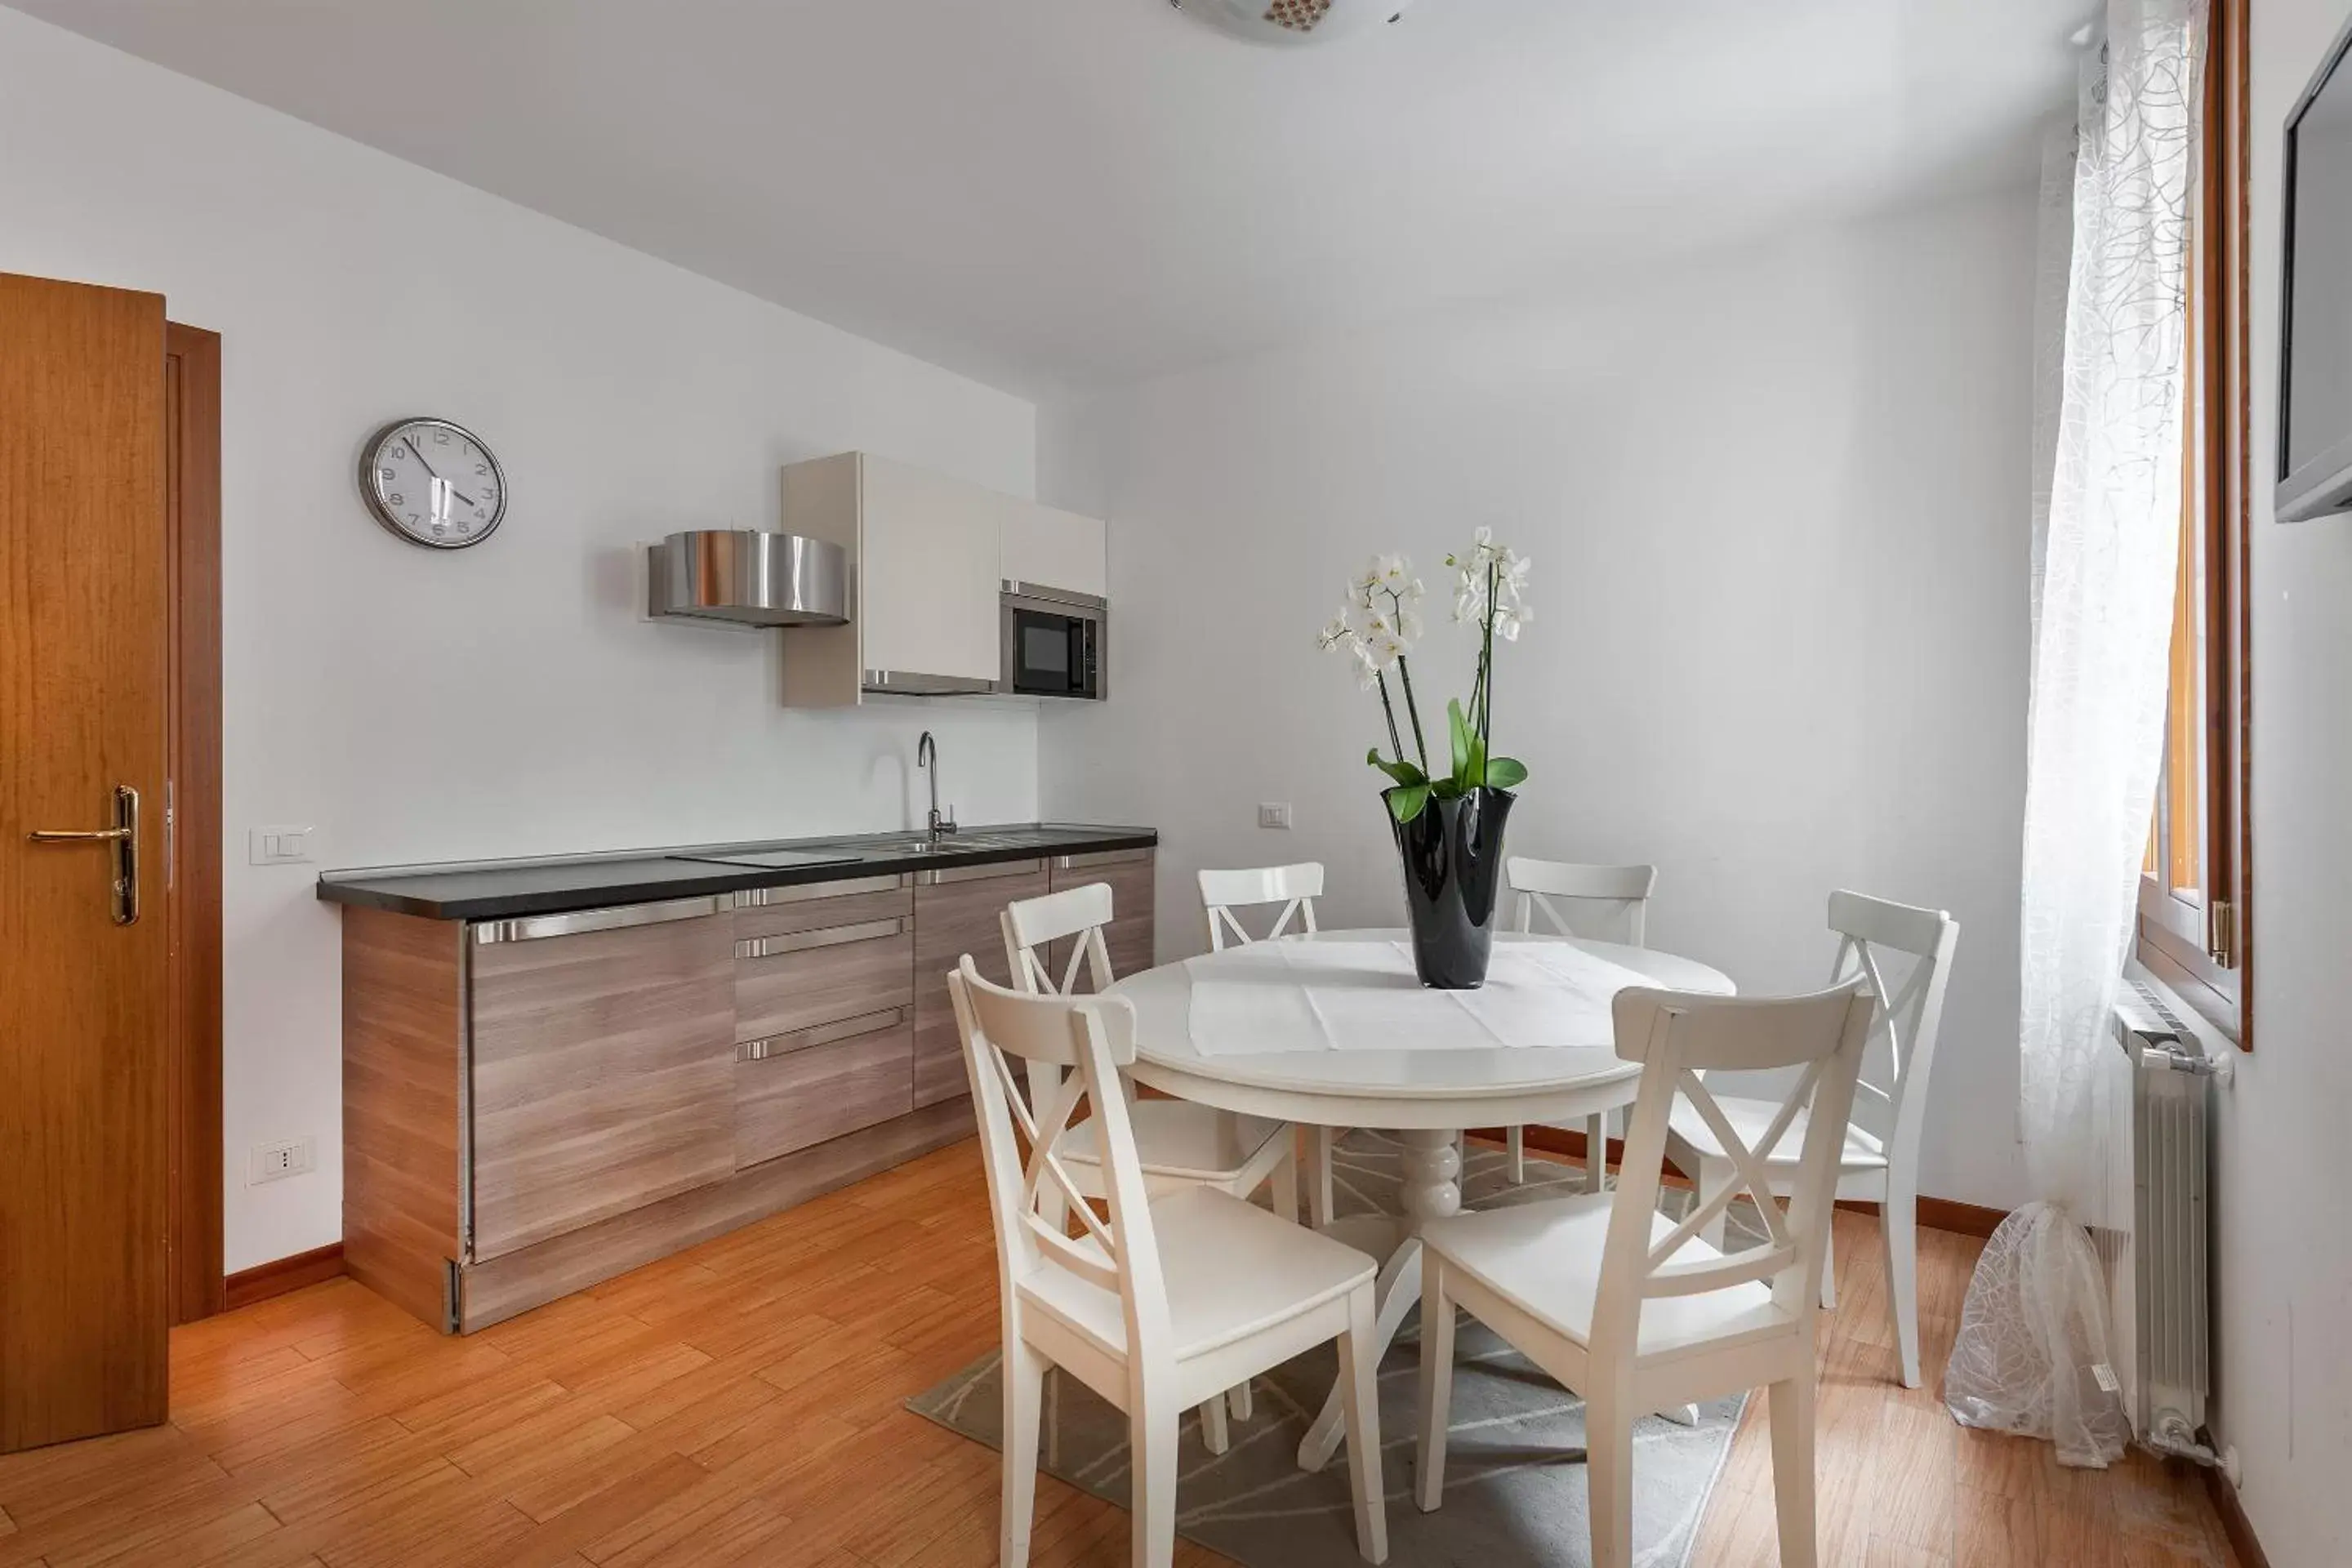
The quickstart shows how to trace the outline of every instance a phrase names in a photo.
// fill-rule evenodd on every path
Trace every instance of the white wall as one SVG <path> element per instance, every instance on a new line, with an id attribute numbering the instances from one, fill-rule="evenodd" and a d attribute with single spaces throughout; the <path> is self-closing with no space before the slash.
<path id="1" fill-rule="evenodd" d="M 2221 1097 L 2216 1220 L 2220 1405 L 2215 1426 L 2245 1464 L 2241 1498 L 2272 1563 L 2281 1566 L 2352 1562 L 2344 1493 L 2352 1461 L 2352 1225 L 2346 1216 L 2344 1151 L 2352 1097 L 2346 953 L 2352 881 L 2352 517 L 2284 525 L 2273 522 L 2282 128 L 2287 111 L 2352 9 L 2344 0 L 2261 0 L 2252 7 L 2252 578 L 2253 1051 L 2239 1058 L 2236 1090 Z M 2303 263 L 2344 268 L 2342 255 Z"/>
<path id="2" fill-rule="evenodd" d="M 939 731 L 946 790 L 968 823 L 1035 815 L 1035 716 L 1026 708 L 921 704 L 819 716 L 781 710 L 773 637 L 642 622 L 631 545 L 678 527 L 778 524 L 782 463 L 860 447 L 1023 495 L 1033 488 L 1033 406 L 21 16 L 0 9 L 0 268 L 160 291 L 174 318 L 224 334 L 227 1268 L 318 1246 L 340 1237 L 338 917 L 310 896 L 316 868 L 248 868 L 243 836 L 252 824 L 317 824 L 325 865 L 559 852 L 908 825 L 915 733 Z M 446 557 L 395 542 L 362 511 L 351 473 L 360 442 L 381 421 L 418 411 L 457 418 L 490 440 L 507 466 L 513 504 L 497 537 Z M 250 1144 L 308 1134 L 319 1139 L 319 1173 L 255 1189 L 242 1180 Z"/>
<path id="3" fill-rule="evenodd" d="M 1316 858 L 1328 866 L 1330 922 L 1400 920 L 1398 879 L 1364 749 L 1381 735 L 1378 708 L 1310 638 L 1339 600 L 1342 577 L 1374 550 L 1402 548 L 1421 566 L 1444 619 L 1443 555 L 1483 522 L 1533 558 L 1537 623 L 1498 659 L 1496 743 L 1533 769 L 1509 831 L 1516 851 L 1558 858 L 1655 860 L 1663 869 L 1651 940 L 1724 968 L 1745 987 L 1801 988 L 1827 979 L 1826 894 L 1842 885 L 1952 910 L 1963 926 L 1936 1084 L 1924 1184 L 1935 1194 L 2007 1206 L 2021 1197 L 2015 1154 L 2016 928 L 2026 647 L 2033 193 L 2024 191 L 1791 240 L 1569 299 L 1431 318 L 1338 342 L 1172 376 L 1045 413 L 1040 456 L 1045 499 L 1111 517 L 1114 700 L 1041 721 L 1041 774 L 1047 815 L 1153 823 L 1163 834 L 1159 912 L 1163 957 L 1204 946 L 1192 873 L 1200 866 Z M 1467 689 L 1468 637 L 1440 626 L 1420 667 L 1424 706 Z M 1294 802 L 1296 831 L 1258 831 L 1256 802 Z"/>

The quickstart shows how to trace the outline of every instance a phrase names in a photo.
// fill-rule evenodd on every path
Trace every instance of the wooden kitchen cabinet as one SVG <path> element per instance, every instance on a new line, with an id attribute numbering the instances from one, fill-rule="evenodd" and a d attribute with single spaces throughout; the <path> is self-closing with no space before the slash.
<path id="1" fill-rule="evenodd" d="M 471 1332 L 970 1135 L 972 1113 L 945 975 L 966 952 L 992 980 L 1009 982 L 999 918 L 1006 903 L 1089 880 L 1110 880 L 1119 915 L 1108 936 L 1122 973 L 1150 962 L 1151 856 L 1143 852 L 950 867 L 501 919 L 404 913 L 355 903 L 343 911 L 343 1261 L 350 1275 L 444 1331 Z"/>
<path id="2" fill-rule="evenodd" d="M 472 1258 L 491 1258 L 730 1175 L 734 1168 L 735 964 L 730 922 L 700 899 L 682 906 L 702 912 L 678 919 L 664 905 L 478 925 L 471 954 Z M 587 930 L 597 916 L 631 923 Z"/>
<path id="3" fill-rule="evenodd" d="M 1108 884 L 1113 895 L 1113 921 L 1104 932 L 1105 944 L 1114 977 L 1122 977 L 1153 966 L 1155 960 L 1155 850 L 1140 848 L 1055 858 L 1050 875 L 1052 891 L 1059 891 L 1093 883 Z M 1058 975 L 1067 962 L 1066 943 L 1056 943 L 1051 960 Z M 1079 988 L 1087 989 L 1082 973 Z"/>
<path id="4" fill-rule="evenodd" d="M 962 955 L 970 952 L 982 974 L 999 984 L 1011 984 L 1000 919 L 1006 903 L 1042 895 L 1050 890 L 1049 874 L 1044 860 L 1025 860 L 920 873 L 915 891 L 916 984 L 911 1096 L 917 1108 L 939 1104 L 970 1093 L 959 1033 L 946 981 Z"/>
<path id="5" fill-rule="evenodd" d="M 910 878 L 898 875 L 738 894 L 735 913 L 735 1160 L 743 1168 L 906 1115 L 911 1109 L 915 942 Z"/>

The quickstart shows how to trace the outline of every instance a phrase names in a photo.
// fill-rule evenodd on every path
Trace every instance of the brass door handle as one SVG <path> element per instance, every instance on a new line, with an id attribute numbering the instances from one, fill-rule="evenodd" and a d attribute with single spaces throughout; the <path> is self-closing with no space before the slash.
<path id="1" fill-rule="evenodd" d="M 121 926 L 135 923 L 140 916 L 138 837 L 140 805 L 139 792 L 128 785 L 117 785 L 113 792 L 115 826 L 98 830 L 33 830 L 27 836 L 31 842 L 41 844 L 109 844 L 113 849 L 114 873 L 111 882 L 114 922 Z"/>

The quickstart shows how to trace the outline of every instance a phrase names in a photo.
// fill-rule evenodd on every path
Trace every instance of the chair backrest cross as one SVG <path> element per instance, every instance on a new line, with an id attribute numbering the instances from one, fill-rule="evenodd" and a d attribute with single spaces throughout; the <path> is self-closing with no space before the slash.
<path id="1" fill-rule="evenodd" d="M 1044 1268 L 1059 1269 L 1118 1296 L 1126 1320 L 1129 1357 L 1150 1356 L 1170 1338 L 1167 1300 L 1143 1176 L 1118 1070 L 1134 1060 L 1134 1011 L 1125 997 L 1074 998 L 1010 990 L 987 981 L 966 954 L 948 980 L 971 1088 L 998 1247 L 1005 1312 L 1016 1312 L 1016 1283 Z M 1098 1215 L 1054 1151 L 1072 1122 L 1090 1117 L 1097 1127 L 1108 1215 Z M 1033 1110 L 1015 1079 L 1013 1059 L 1059 1079 Z M 1076 1237 L 1066 1234 L 1065 1215 L 1076 1215 L 1082 1228 Z"/>
<path id="2" fill-rule="evenodd" d="M 1641 1087 L 1631 1114 L 1625 1161 L 1606 1239 L 1593 1323 L 1594 1352 L 1602 1353 L 1604 1338 L 1630 1357 L 1637 1346 L 1642 1302 L 1658 1298 L 1697 1295 L 1753 1282 L 1768 1283 L 1776 1302 L 1807 1327 L 1825 1251 L 1841 1149 L 1876 1004 L 1865 984 L 1855 981 L 1807 995 L 1770 998 L 1724 997 L 1637 988 L 1619 993 L 1612 1005 L 1617 1055 L 1643 1065 Z M 1706 1120 L 1736 1169 L 1735 1180 L 1691 1210 L 1663 1239 L 1653 1237 L 1668 1123 L 1678 1093 Z M 1742 1140 L 1700 1076 L 1709 1069 L 1748 1071 L 1801 1069 L 1796 1084 L 1754 1146 Z M 1767 1235 L 1762 1242 L 1720 1257 L 1676 1261 L 1676 1256 L 1742 1193 L 1756 1202 Z M 1780 1184 L 1790 1199 L 1784 1214 L 1761 1155 L 1793 1124 L 1801 1110 L 1809 1115 L 1797 1175 Z"/>
<path id="3" fill-rule="evenodd" d="M 1208 919 L 1213 951 L 1223 952 L 1230 943 L 1249 944 L 1256 940 L 1237 917 L 1235 911 L 1280 904 L 1282 908 L 1264 940 L 1273 940 L 1289 934 L 1292 919 L 1300 919 L 1302 932 L 1311 934 L 1318 931 L 1313 901 L 1324 892 L 1324 867 L 1311 862 L 1277 867 L 1233 869 L 1204 869 L 1198 872 L 1198 883 Z"/>
<path id="4" fill-rule="evenodd" d="M 1645 946 L 1647 903 L 1654 889 L 1657 869 L 1652 865 L 1605 866 L 1562 863 L 1511 857 L 1506 863 L 1508 884 L 1517 895 L 1517 929 L 1524 932 L 1536 931 L 1535 919 L 1539 910 L 1558 935 L 1591 941 L 1611 942 L 1636 947 Z"/>
<path id="5" fill-rule="evenodd" d="M 1094 883 L 1008 904 L 1001 918 L 1010 972 L 1017 990 L 1032 994 L 1067 995 L 1075 994 L 1082 971 L 1094 992 L 1106 991 L 1114 980 L 1102 932 L 1114 916 L 1112 890 L 1108 884 Z M 1058 982 L 1052 975 L 1047 951 L 1053 942 L 1071 941 Z"/>
<path id="6" fill-rule="evenodd" d="M 1947 912 L 1900 904 L 1842 889 L 1829 898 L 1828 924 L 1841 938 L 1832 974 L 1832 984 L 1864 981 L 1876 1005 L 1853 1114 L 1854 1123 L 1878 1139 L 1891 1154 L 1915 1155 L 1923 1130 L 1926 1096 L 1958 931 L 1957 921 Z"/>

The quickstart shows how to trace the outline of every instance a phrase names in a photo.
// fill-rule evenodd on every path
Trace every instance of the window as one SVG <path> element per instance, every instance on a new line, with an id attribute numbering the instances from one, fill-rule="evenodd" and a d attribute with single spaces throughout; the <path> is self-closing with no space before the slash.
<path id="1" fill-rule="evenodd" d="M 2136 957 L 2214 1024 L 2251 1048 L 2250 835 L 2248 830 L 2247 411 L 2248 363 L 2246 234 L 2247 0 L 2214 0 L 2204 81 L 2203 156 L 2192 201 L 2189 296 L 2189 370 L 2178 582 L 2164 764 L 2140 892 Z"/>

